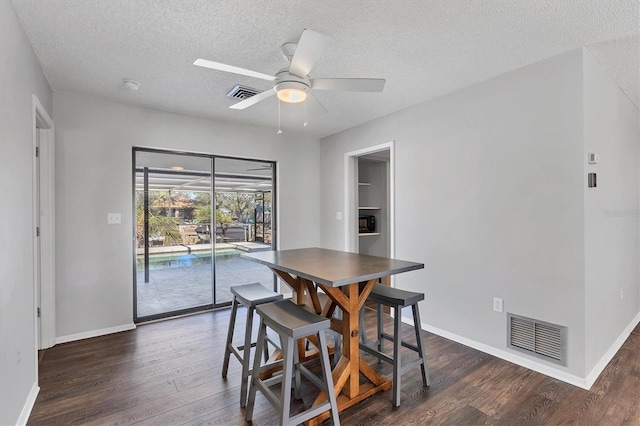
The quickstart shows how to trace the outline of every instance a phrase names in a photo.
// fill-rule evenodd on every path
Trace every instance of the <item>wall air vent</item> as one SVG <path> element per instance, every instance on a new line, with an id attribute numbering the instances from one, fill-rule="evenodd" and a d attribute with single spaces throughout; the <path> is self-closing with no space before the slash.
<path id="1" fill-rule="evenodd" d="M 256 89 L 245 86 L 240 85 L 236 85 L 225 95 L 231 98 L 238 99 L 242 100 L 247 99 L 261 92 Z"/>
<path id="2" fill-rule="evenodd" d="M 507 330 L 507 346 L 512 349 L 527 353 L 536 357 L 565 366 L 566 366 L 566 327 L 508 313 L 507 316 L 508 325 Z"/>

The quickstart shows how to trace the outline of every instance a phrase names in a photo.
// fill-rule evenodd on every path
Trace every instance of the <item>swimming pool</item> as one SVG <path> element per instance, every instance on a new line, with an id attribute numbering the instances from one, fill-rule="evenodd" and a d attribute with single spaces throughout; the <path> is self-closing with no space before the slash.
<path id="1" fill-rule="evenodd" d="M 160 254 L 150 255 L 149 260 L 149 269 L 155 269 L 176 268 L 211 264 L 211 251 L 199 251 L 188 254 L 187 253 L 177 254 Z M 239 259 L 242 251 L 235 249 L 225 249 L 221 250 L 217 250 L 215 255 L 217 263 L 235 261 Z M 144 255 L 137 255 L 137 268 L 140 269 L 144 268 Z"/>

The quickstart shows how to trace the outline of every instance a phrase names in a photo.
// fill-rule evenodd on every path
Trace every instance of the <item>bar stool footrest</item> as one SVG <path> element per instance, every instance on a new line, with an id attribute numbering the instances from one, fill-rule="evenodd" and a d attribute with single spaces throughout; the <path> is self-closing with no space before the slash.
<path id="1" fill-rule="evenodd" d="M 290 423 L 295 425 L 304 423 L 304 422 L 313 418 L 331 409 L 330 402 L 326 402 L 314 407 L 307 410 L 294 416 L 289 419 Z"/>
<path id="2" fill-rule="evenodd" d="M 295 367 L 299 370 L 300 374 L 301 373 L 309 380 L 318 388 L 323 391 L 326 392 L 328 391 L 326 384 L 313 373 L 305 366 L 301 364 L 300 364 Z"/>
<path id="3" fill-rule="evenodd" d="M 412 350 L 415 352 L 419 352 L 419 350 L 417 346 L 407 342 L 403 341 L 400 342 L 402 346 Z M 386 333 L 383 333 L 382 336 L 383 337 L 387 340 L 393 342 L 394 340 L 393 336 L 390 335 Z M 377 345 L 378 341 L 376 341 Z"/>
<path id="4" fill-rule="evenodd" d="M 402 365 L 401 370 L 400 368 L 400 373 L 403 374 L 407 371 L 415 367 L 423 364 L 423 360 L 421 359 L 417 359 Z"/>
<path id="5" fill-rule="evenodd" d="M 364 351 L 378 358 L 378 360 L 382 360 L 390 364 L 393 364 L 393 359 L 392 357 L 369 346 L 361 343 L 359 348 Z"/>

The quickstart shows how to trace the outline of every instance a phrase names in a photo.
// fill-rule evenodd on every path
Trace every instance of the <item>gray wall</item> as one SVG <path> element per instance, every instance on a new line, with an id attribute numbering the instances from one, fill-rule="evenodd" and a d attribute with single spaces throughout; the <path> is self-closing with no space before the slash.
<path id="1" fill-rule="evenodd" d="M 585 188 L 585 230 L 586 346 L 586 375 L 591 372 L 621 333 L 640 311 L 639 244 L 638 236 L 639 230 L 639 142 L 638 111 L 590 54 L 585 50 L 584 59 L 584 155 L 590 152 L 596 153 L 601 157 L 598 165 L 588 165 L 585 159 L 585 177 L 588 172 L 597 172 L 598 188 Z"/>
<path id="2" fill-rule="evenodd" d="M 36 95 L 51 116 L 52 110 L 52 93 L 12 7 L 9 0 L 0 0 L 0 124 L 0 425 L 13 424 L 17 422 L 36 380 L 36 367 L 33 272 L 32 165 L 32 93 Z"/>
<path id="3" fill-rule="evenodd" d="M 585 355 L 585 253 L 583 111 L 583 50 L 577 50 L 515 71 L 431 101 L 404 110 L 322 140 L 321 148 L 322 188 L 323 247 L 343 248 L 343 224 L 335 219 L 335 212 L 344 210 L 343 156 L 345 152 L 394 140 L 396 153 L 396 258 L 425 262 L 425 270 L 397 275 L 396 286 L 426 293 L 426 301 L 420 305 L 422 318 L 431 330 L 577 383 L 584 383 L 586 367 L 601 356 L 607 343 L 598 338 L 598 347 L 591 343 Z M 563 367 L 506 350 L 506 311 L 568 327 L 568 366 Z M 637 135 L 635 142 L 626 140 L 617 149 L 637 162 Z M 638 289 L 638 279 L 627 263 L 623 272 L 625 285 Z M 616 337 L 623 331 L 621 318 L 600 333 Z M 638 180 L 631 177 L 623 191 L 637 199 Z M 493 296 L 504 299 L 504 314 L 491 311 Z M 638 234 L 636 230 L 625 237 L 630 242 L 619 246 L 637 245 Z M 599 314 L 614 313 L 617 305 L 598 310 Z M 638 301 L 636 296 L 627 309 L 638 312 Z"/>
<path id="4" fill-rule="evenodd" d="M 132 325 L 133 282 L 132 247 L 132 146 L 143 146 L 278 161 L 279 217 L 279 240 L 281 249 L 320 245 L 319 216 L 319 143 L 317 139 L 286 134 L 276 135 L 274 129 L 228 124 L 125 105 L 74 94 L 55 92 L 54 97 L 56 132 L 56 199 L 57 313 L 56 334 L 59 340 L 73 339 L 83 335 Z M 107 212 L 121 212 L 122 225 L 107 225 Z"/>

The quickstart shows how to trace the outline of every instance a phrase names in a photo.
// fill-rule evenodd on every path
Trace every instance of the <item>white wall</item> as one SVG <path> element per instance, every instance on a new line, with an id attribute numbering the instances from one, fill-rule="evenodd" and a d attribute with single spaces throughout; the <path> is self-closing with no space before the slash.
<path id="1" fill-rule="evenodd" d="M 586 329 L 586 374 L 590 373 L 609 349 L 620 335 L 629 326 L 640 311 L 640 280 L 638 268 L 640 256 L 638 236 L 639 230 L 639 142 L 638 111 L 586 49 L 584 55 L 584 129 L 585 183 L 587 172 L 597 172 L 597 188 L 587 188 L 584 183 L 585 211 L 585 247 Z M 600 155 L 600 162 L 596 165 L 587 165 L 586 155 L 590 152 Z M 625 340 L 628 334 L 622 334 L 621 339 Z M 610 359 L 604 358 L 604 364 Z M 620 298 L 623 291 L 624 299 Z"/>
<path id="2" fill-rule="evenodd" d="M 282 249 L 320 245 L 319 214 L 319 143 L 316 139 L 288 134 L 276 135 L 275 129 L 253 127 L 222 123 L 120 104 L 80 95 L 55 92 L 54 97 L 56 132 L 56 202 L 57 304 L 57 337 L 62 340 L 102 331 L 126 327 L 132 323 L 133 283 L 132 238 L 132 146 L 143 146 L 278 161 L 279 243 Z M 107 212 L 122 212 L 122 225 L 106 225 Z"/>
<path id="3" fill-rule="evenodd" d="M 343 132 L 321 141 L 323 247 L 344 248 L 344 228 L 335 213 L 344 209 L 343 153 L 395 139 L 396 258 L 425 263 L 425 270 L 397 275 L 396 286 L 426 293 L 426 301 L 420 305 L 422 320 L 434 331 L 557 375 L 575 383 L 584 377 L 585 363 L 584 256 L 582 106 L 582 51 L 578 50 L 518 70 Z M 563 367 L 506 350 L 506 311 L 568 327 L 568 366 Z M 492 312 L 493 296 L 504 298 L 504 313 Z"/>
<path id="4" fill-rule="evenodd" d="M 12 7 L 9 0 L 0 0 L 0 232 L 0 424 L 7 425 L 26 420 L 20 413 L 31 409 L 29 398 L 36 398 L 36 355 L 34 327 L 33 249 L 32 191 L 32 94 L 36 94 L 46 110 L 52 114 L 52 93 Z"/>

